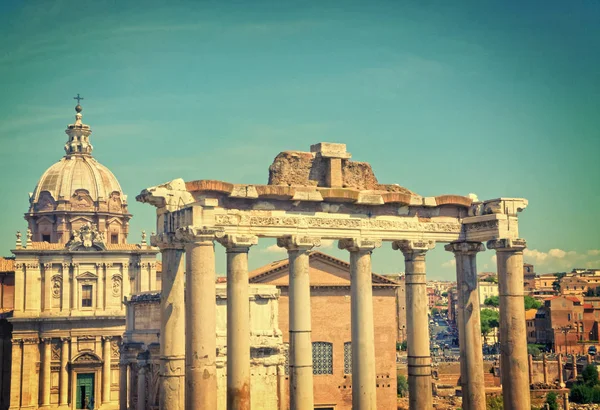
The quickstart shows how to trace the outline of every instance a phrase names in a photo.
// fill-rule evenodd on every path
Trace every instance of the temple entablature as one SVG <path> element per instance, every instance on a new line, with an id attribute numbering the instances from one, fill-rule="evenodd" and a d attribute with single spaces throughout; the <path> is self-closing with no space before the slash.
<path id="1" fill-rule="evenodd" d="M 263 237 L 277 238 L 310 230 L 311 234 L 327 239 L 342 239 L 352 237 L 371 237 L 385 241 L 420 239 L 448 242 L 463 240 L 485 241 L 500 238 L 518 238 L 517 214 L 527 206 L 527 200 L 516 198 L 499 198 L 475 203 L 470 197 L 458 195 L 421 196 L 397 184 L 379 184 L 369 163 L 351 161 L 344 144 L 319 143 L 311 146 L 311 152 L 286 151 L 279 154 L 269 169 L 269 184 L 237 184 L 213 180 L 198 180 L 185 182 L 179 179 L 145 189 L 137 197 L 137 201 L 149 203 L 157 207 L 157 233 L 172 233 L 187 226 L 221 228 L 225 234 L 245 234 Z"/>

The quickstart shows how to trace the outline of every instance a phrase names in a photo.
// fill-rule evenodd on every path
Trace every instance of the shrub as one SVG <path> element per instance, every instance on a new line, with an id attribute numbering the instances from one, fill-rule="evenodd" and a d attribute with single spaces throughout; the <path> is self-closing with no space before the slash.
<path id="1" fill-rule="evenodd" d="M 407 396 L 408 390 L 408 382 L 406 376 L 400 374 L 397 378 L 397 392 L 398 396 L 403 397 Z"/>
<path id="2" fill-rule="evenodd" d="M 490 398 L 487 401 L 487 410 L 503 410 L 504 408 L 503 397 L 501 396 L 495 396 Z"/>
<path id="3" fill-rule="evenodd" d="M 577 384 L 571 389 L 569 398 L 571 402 L 582 404 L 588 404 L 593 402 L 594 398 L 594 389 L 588 386 L 581 384 Z"/>
<path id="4" fill-rule="evenodd" d="M 585 384 L 592 387 L 598 384 L 598 371 L 596 367 L 596 366 L 590 364 L 585 367 L 582 372 L 582 377 Z"/>
<path id="5" fill-rule="evenodd" d="M 554 392 L 549 392 L 546 396 L 546 403 L 548 406 L 549 410 L 557 410 L 559 409 L 557 399 L 558 395 Z"/>

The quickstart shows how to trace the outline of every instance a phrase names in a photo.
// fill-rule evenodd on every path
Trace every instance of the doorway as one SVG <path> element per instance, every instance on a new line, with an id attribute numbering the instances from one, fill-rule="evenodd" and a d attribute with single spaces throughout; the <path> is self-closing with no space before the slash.
<path id="1" fill-rule="evenodd" d="M 76 397 L 76 409 L 94 409 L 95 404 L 94 395 L 94 373 L 81 373 L 77 374 Z"/>

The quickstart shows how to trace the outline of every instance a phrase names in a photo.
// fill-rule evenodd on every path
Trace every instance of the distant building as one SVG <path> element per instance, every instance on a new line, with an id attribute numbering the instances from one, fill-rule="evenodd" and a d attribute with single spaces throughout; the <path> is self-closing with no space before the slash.
<path id="1" fill-rule="evenodd" d="M 490 297 L 497 296 L 499 295 L 498 290 L 498 284 L 494 282 L 483 281 L 479 281 L 478 287 L 479 293 L 479 297 L 480 305 L 483 306 L 486 299 Z"/>

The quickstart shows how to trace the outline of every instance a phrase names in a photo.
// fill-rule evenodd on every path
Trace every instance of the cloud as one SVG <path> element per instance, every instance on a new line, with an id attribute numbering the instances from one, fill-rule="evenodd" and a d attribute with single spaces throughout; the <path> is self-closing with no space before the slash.
<path id="1" fill-rule="evenodd" d="M 473 200 L 473 202 L 477 202 L 479 201 L 478 196 L 477 194 L 473 193 L 469 193 L 467 196 Z"/>
<path id="2" fill-rule="evenodd" d="M 551 249 L 546 252 L 535 249 L 524 249 L 524 261 L 539 266 L 545 270 L 551 272 L 570 270 L 574 268 L 600 268 L 597 260 L 591 258 L 600 254 L 600 250 L 590 250 L 580 253 L 576 251 L 567 251 L 562 249 L 556 248 Z"/>
<path id="3" fill-rule="evenodd" d="M 446 262 L 442 263 L 441 267 L 454 267 L 456 265 L 456 261 L 453 257 L 453 259 L 451 259 Z"/>
<path id="4" fill-rule="evenodd" d="M 282 254 L 287 252 L 286 249 L 281 247 L 277 246 L 277 244 L 273 244 L 264 249 L 264 252 L 273 253 L 282 253 Z"/>
<path id="5" fill-rule="evenodd" d="M 319 249 L 327 249 L 332 248 L 335 242 L 335 240 L 331 240 L 323 239 L 321 241 L 321 247 L 320 245 Z"/>

